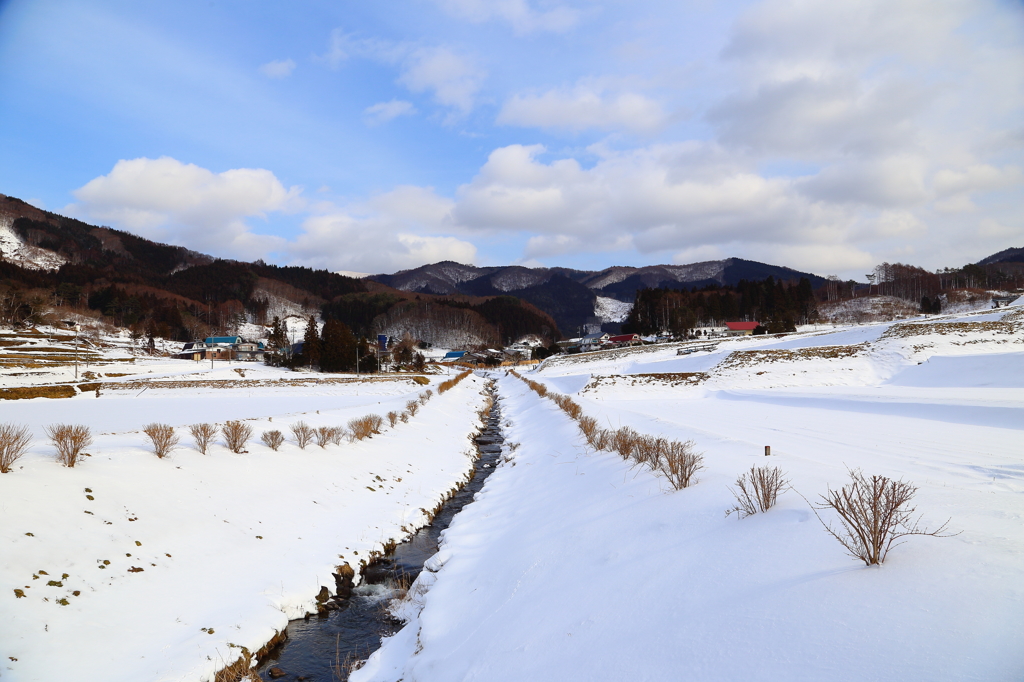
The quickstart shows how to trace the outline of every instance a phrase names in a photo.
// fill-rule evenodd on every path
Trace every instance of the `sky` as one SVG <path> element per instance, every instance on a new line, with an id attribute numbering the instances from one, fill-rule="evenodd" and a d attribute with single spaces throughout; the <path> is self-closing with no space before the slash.
<path id="1" fill-rule="evenodd" d="M 0 0 L 0 192 L 63 214 L 222 257 L 366 273 L 392 272 L 446 259 L 479 265 L 567 266 L 585 270 L 738 257 L 859 280 L 884 260 L 934 269 L 960 266 L 1024 242 L 1024 3 L 986 0 L 750 0 L 395 0 L 386 3 L 306 1 L 216 0 L 142 3 L 125 0 Z"/>

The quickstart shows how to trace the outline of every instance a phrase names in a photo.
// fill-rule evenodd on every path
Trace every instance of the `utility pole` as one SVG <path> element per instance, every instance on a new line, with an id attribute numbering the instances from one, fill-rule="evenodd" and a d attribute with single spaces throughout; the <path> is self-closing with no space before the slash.
<path id="1" fill-rule="evenodd" d="M 80 325 L 75 324 L 74 328 L 75 332 L 75 380 L 77 381 L 79 376 L 78 369 L 78 349 L 79 337 Z"/>

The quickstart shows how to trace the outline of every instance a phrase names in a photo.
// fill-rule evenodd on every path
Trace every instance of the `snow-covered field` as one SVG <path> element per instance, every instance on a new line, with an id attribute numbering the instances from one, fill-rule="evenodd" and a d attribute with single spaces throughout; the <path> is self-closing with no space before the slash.
<path id="1" fill-rule="evenodd" d="M 442 395 L 434 395 L 411 419 L 367 440 L 299 449 L 288 428 L 300 419 L 312 426 L 345 426 L 350 419 L 401 410 L 428 388 L 407 377 L 374 379 L 292 373 L 248 363 L 210 365 L 138 358 L 125 377 L 102 376 L 107 367 L 92 367 L 105 382 L 98 396 L 88 391 L 68 399 L 0 400 L 0 422 L 29 425 L 36 441 L 0 485 L 0 680 L 13 682 L 66 680 L 206 680 L 246 648 L 255 652 L 289 620 L 315 609 L 315 596 L 323 585 L 334 591 L 333 571 L 346 562 L 355 568 L 373 551 L 425 521 L 424 509 L 432 509 L 472 468 L 470 435 L 477 430 L 483 380 L 472 376 Z M 223 422 L 230 419 L 244 420 L 255 429 L 245 454 L 232 454 L 219 437 L 206 456 L 195 449 L 185 427 L 196 422 Z M 90 425 L 95 441 L 84 460 L 72 469 L 57 465 L 42 428 L 57 422 Z M 141 429 L 151 421 L 172 424 L 182 436 L 180 447 L 163 460 L 154 455 Z M 279 428 L 289 440 L 276 452 L 259 442 L 261 433 Z M 3 385 L 25 385 L 30 378 L 21 370 L 3 378 Z M 68 369 L 48 368 L 46 380 L 53 381 Z"/>
<path id="2" fill-rule="evenodd" d="M 848 328 L 779 338 L 726 340 L 714 352 L 677 356 L 674 348 L 579 356 L 571 362 L 547 363 L 527 376 L 571 397 L 608 429 L 627 425 L 643 433 L 696 442 L 706 465 L 694 486 L 674 492 L 663 477 L 611 453 L 587 449 L 574 421 L 513 376 L 498 375 L 508 458 L 444 534 L 444 543 L 397 610 L 410 622 L 351 677 L 358 682 L 576 680 L 1024 680 L 1024 307 Z M 935 529 L 948 519 L 951 537 L 913 537 L 893 549 L 882 566 L 864 567 L 825 532 L 808 503 L 849 482 L 848 467 L 911 482 L 919 488 L 914 500 L 923 525 Z M 778 465 L 792 484 L 773 509 L 741 520 L 724 513 L 737 502 L 728 488 L 751 465 Z"/>

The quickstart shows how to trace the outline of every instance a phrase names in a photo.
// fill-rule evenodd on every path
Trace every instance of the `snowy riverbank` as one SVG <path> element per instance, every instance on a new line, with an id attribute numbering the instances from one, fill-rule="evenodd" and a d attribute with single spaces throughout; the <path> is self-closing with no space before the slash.
<path id="1" fill-rule="evenodd" d="M 344 425 L 354 417 L 400 411 L 427 388 L 410 380 L 211 388 L 153 386 L 145 391 L 104 389 L 99 400 L 90 392 L 70 399 L 4 401 L 0 421 L 28 424 L 35 435 L 35 444 L 10 474 L 0 475 L 0 615 L 0 680 L 15 682 L 62 680 L 204 680 L 239 655 L 241 646 L 255 652 L 291 619 L 316 608 L 314 597 L 323 585 L 333 590 L 335 567 L 346 562 L 357 569 L 361 559 L 424 520 L 424 509 L 430 509 L 472 469 L 470 436 L 477 428 L 483 381 L 471 376 L 450 391 L 432 397 L 411 419 L 365 441 L 299 449 L 287 428 L 300 419 L 314 427 Z M 205 457 L 194 449 L 184 429 L 189 423 L 247 419 L 256 432 L 246 454 L 232 454 L 218 441 Z M 57 466 L 41 429 L 52 422 L 90 424 L 96 441 L 85 460 L 73 469 Z M 140 430 L 149 421 L 168 422 L 182 432 L 182 445 L 166 459 L 157 459 Z M 277 453 L 259 442 L 259 434 L 277 428 L 289 438 Z"/>
<path id="2" fill-rule="evenodd" d="M 411 621 L 351 678 L 357 682 L 410 682 L 556 680 L 1020 680 L 1024 675 L 1024 531 L 1024 461 L 1020 452 L 1024 425 L 1024 342 L 1018 310 L 940 320 L 942 326 L 858 328 L 820 336 L 745 344 L 744 350 L 781 351 L 735 359 L 645 355 L 564 366 L 528 375 L 573 398 L 605 427 L 630 426 L 642 433 L 698 442 L 706 468 L 692 487 L 673 492 L 663 477 L 611 453 L 590 451 L 572 420 L 513 376 L 498 381 L 510 460 L 494 473 L 478 497 L 447 530 L 441 550 L 398 609 Z M 920 488 L 914 500 L 926 526 L 937 527 L 948 518 L 954 537 L 916 537 L 893 549 L 884 565 L 867 569 L 825 532 L 806 501 L 848 482 L 848 466 L 909 481 Z M 752 464 L 780 466 L 793 485 L 773 509 L 741 520 L 724 514 L 736 501 L 728 489 Z"/>

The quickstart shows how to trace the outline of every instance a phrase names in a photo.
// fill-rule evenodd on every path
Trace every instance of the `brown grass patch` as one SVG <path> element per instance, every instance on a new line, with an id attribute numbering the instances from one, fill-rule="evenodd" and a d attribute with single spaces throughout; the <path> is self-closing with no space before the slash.
<path id="1" fill-rule="evenodd" d="M 73 397 L 77 393 L 72 385 L 51 385 L 49 386 L 24 387 L 0 388 L 0 399 L 9 400 L 41 398 L 39 397 L 56 399 Z"/>

